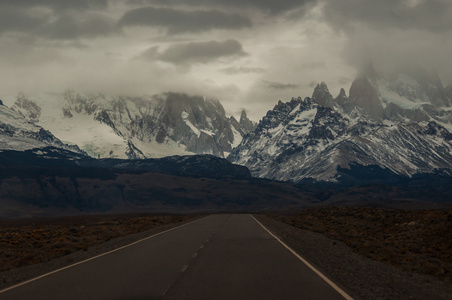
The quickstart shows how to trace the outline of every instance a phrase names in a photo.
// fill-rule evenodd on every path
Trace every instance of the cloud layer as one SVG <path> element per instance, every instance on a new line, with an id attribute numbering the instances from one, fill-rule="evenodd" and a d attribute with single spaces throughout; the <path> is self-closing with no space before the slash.
<path id="1" fill-rule="evenodd" d="M 123 27 L 130 26 L 159 26 L 167 28 L 167 34 L 178 34 L 190 32 L 199 32 L 217 29 L 231 29 L 235 30 L 251 26 L 251 21 L 247 18 L 238 14 L 232 13 L 227 13 L 216 10 L 200 10 L 190 11 L 167 8 L 141 7 L 126 12 L 119 21 L 119 25 Z"/>
<path id="2" fill-rule="evenodd" d="M 22 91 L 33 94 L 74 89 L 81 92 L 101 92 L 107 94 L 151 94 L 168 91 L 178 91 L 220 98 L 230 114 L 241 108 L 247 108 L 254 119 L 258 119 L 279 100 L 287 100 L 294 96 L 310 96 L 316 83 L 324 80 L 333 94 L 337 94 L 342 86 L 347 90 L 363 62 L 372 61 L 378 70 L 392 70 L 404 65 L 416 65 L 437 71 L 445 84 L 452 83 L 452 61 L 449 56 L 452 45 L 452 2 L 448 0 L 285 0 L 278 1 L 262 0 L 241 1 L 237 0 L 18 0 L 12 1 L 0 0 L 0 98 Z"/>
<path id="3" fill-rule="evenodd" d="M 144 52 L 140 57 L 140 58 L 148 60 L 153 60 L 157 59 L 161 61 L 168 62 L 177 65 L 182 65 L 194 63 L 208 63 L 223 58 L 236 58 L 248 55 L 243 50 L 242 46 L 238 41 L 230 39 L 223 42 L 212 41 L 204 42 L 193 42 L 173 45 L 161 53 L 158 53 L 158 47 L 152 47 Z"/>

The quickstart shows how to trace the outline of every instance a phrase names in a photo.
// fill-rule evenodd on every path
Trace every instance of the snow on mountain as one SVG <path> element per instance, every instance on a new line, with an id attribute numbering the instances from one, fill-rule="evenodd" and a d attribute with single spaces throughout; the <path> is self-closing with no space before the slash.
<path id="1" fill-rule="evenodd" d="M 243 135 L 255 128 L 256 124 L 248 119 L 243 110 L 239 123 L 234 117 L 226 117 L 224 109 L 218 100 L 193 97 L 184 94 L 170 93 L 159 95 L 139 97 L 109 97 L 102 95 L 87 96 L 72 92 L 67 92 L 63 95 L 55 94 L 38 95 L 31 100 L 21 94 L 15 99 L 9 99 L 13 110 L 32 123 L 36 123 L 49 130 L 64 142 L 77 145 L 92 157 L 132 158 L 161 157 L 173 155 L 206 154 L 211 154 L 222 157 L 227 156 L 235 146 L 239 144 Z"/>
<path id="2" fill-rule="evenodd" d="M 36 103 L 25 98 L 24 94 L 19 94 L 14 104 L 11 108 L 13 110 L 19 113 L 20 114 L 29 121 L 33 123 L 37 123 L 39 120 L 41 113 L 41 109 Z"/>
<path id="3" fill-rule="evenodd" d="M 81 153 L 80 149 L 76 146 L 66 144 L 57 138 L 50 132 L 26 119 L 23 113 L 11 109 L 0 103 L 0 150 L 16 150 L 21 151 L 51 146 L 76 152 Z M 28 104 L 24 101 L 20 101 L 21 104 Z M 36 108 L 34 105 L 31 105 L 32 110 Z"/>
<path id="4" fill-rule="evenodd" d="M 361 72 L 352 84 L 349 93 L 349 97 L 345 96 L 345 91 L 334 100 L 331 105 L 326 105 L 318 101 L 320 105 L 342 109 L 347 113 L 350 114 L 352 110 L 361 110 L 366 113 L 368 117 L 374 121 L 381 122 L 388 121 L 397 122 L 402 120 L 414 122 L 429 121 L 434 121 L 442 125 L 452 131 L 452 87 L 444 87 L 441 82 L 437 74 L 413 67 L 404 69 L 397 72 L 390 73 L 376 72 L 372 65 Z M 317 99 L 319 92 L 314 91 L 313 99 Z M 322 92 L 326 95 L 330 92 Z"/>
<path id="5" fill-rule="evenodd" d="M 336 181 L 340 179 L 338 168 L 349 168 L 353 165 L 371 166 L 375 165 L 400 175 L 409 176 L 418 173 L 426 173 L 445 168 L 452 169 L 452 134 L 445 128 L 434 121 L 422 122 L 389 122 L 389 125 L 374 119 L 375 113 L 371 115 L 362 107 L 355 107 L 364 99 L 355 98 L 355 103 L 344 103 L 349 106 L 332 108 L 319 105 L 317 101 L 324 103 L 325 98 L 330 101 L 332 97 L 321 98 L 327 90 L 326 85 L 322 84 L 316 87 L 323 90 L 314 94 L 318 100 L 295 98 L 286 103 L 279 102 L 260 122 L 254 132 L 249 133 L 238 147 L 234 149 L 228 158 L 231 162 L 247 166 L 254 176 L 299 182 L 305 179 L 313 179 L 321 181 Z M 358 92 L 359 97 L 369 96 L 374 97 L 376 93 L 370 93 L 362 90 Z M 370 104 L 367 108 L 374 109 L 378 105 Z M 366 81 L 358 83 L 366 88 Z"/>
<path id="6" fill-rule="evenodd" d="M 32 102 L 20 94 L 12 107 L 19 113 L 30 121 L 38 124 L 48 129 L 63 141 L 78 145 L 92 157 L 131 158 L 160 157 L 172 155 L 211 154 L 222 157 L 229 154 L 234 146 L 238 145 L 244 135 L 256 126 L 247 117 L 244 111 L 239 122 L 233 117 L 226 117 L 224 109 L 219 100 L 188 96 L 184 94 L 170 93 L 159 95 L 139 97 L 109 97 L 102 95 L 87 96 L 72 92 L 67 92 L 63 95 L 45 95 L 34 98 Z"/>

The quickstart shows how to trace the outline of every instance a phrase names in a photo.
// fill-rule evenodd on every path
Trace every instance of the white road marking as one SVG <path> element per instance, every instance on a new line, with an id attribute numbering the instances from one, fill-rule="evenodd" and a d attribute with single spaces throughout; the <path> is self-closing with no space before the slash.
<path id="1" fill-rule="evenodd" d="M 193 254 L 192 257 L 192 258 L 196 258 L 198 254 L 197 252 Z"/>
<path id="2" fill-rule="evenodd" d="M 129 244 L 115 249 L 101 254 L 87 259 L 73 264 L 47 273 L 31 279 L 2 290 L 0 290 L 0 294 L 13 289 L 40 279 L 56 273 L 61 271 L 84 263 L 95 259 L 115 252 L 139 243 L 152 238 L 163 234 L 183 227 L 201 220 L 208 218 L 209 216 L 203 218 L 195 220 L 190 222 L 161 232 L 145 238 L 139 240 Z"/>
<path id="3" fill-rule="evenodd" d="M 161 295 L 163 296 L 167 293 L 171 286 L 170 284 L 163 292 Z"/>
<path id="4" fill-rule="evenodd" d="M 180 270 L 180 272 L 182 272 L 186 271 L 186 270 L 188 267 L 188 265 L 183 265 Z"/>
<path id="5" fill-rule="evenodd" d="M 292 249 L 282 241 L 269 230 L 260 222 L 253 216 L 250 214 L 251 217 L 264 229 L 273 237 L 286 248 L 313 271 L 318 275 L 332 287 L 347 300 L 353 300 L 353 298 L 340 288 L 323 274 L 308 262 Z"/>

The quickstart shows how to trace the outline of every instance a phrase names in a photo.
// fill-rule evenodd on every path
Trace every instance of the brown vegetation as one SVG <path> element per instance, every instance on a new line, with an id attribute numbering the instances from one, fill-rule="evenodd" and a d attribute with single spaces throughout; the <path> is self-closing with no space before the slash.
<path id="1" fill-rule="evenodd" d="M 272 218 L 286 223 L 296 227 L 320 233 L 330 238 L 344 242 L 360 254 L 375 260 L 385 262 L 407 271 L 433 275 L 447 282 L 452 285 L 452 210 L 395 210 L 372 208 L 361 208 L 340 207 L 336 208 L 322 208 L 308 209 L 294 216 L 271 215 Z"/>
<path id="2" fill-rule="evenodd" d="M 86 216 L 61 218 L 43 219 L 8 220 L 0 222 L 0 272 L 19 267 L 43 262 L 81 250 L 85 250 L 89 247 L 117 237 L 145 231 L 158 226 L 180 222 L 196 217 L 194 215 L 182 216 L 173 215 L 165 216 L 111 215 L 109 216 Z"/>

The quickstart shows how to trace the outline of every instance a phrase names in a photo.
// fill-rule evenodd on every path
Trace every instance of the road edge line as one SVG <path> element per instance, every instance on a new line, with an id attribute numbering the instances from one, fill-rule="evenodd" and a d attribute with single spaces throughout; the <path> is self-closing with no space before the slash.
<path id="1" fill-rule="evenodd" d="M 354 299 L 350 296 L 332 281 L 322 273 L 313 266 L 296 252 L 291 248 L 275 235 L 260 222 L 251 214 L 249 214 L 255 221 L 273 237 L 300 260 L 325 281 L 347 300 L 352 300 Z"/>
<path id="2" fill-rule="evenodd" d="M 4 289 L 0 290 L 0 294 L 32 282 L 48 276 L 64 270 L 84 263 L 101 257 L 115 252 L 131 246 L 152 238 L 163 234 L 183 227 L 196 222 L 200 221 L 209 217 L 211 215 L 192 221 L 166 230 L 152 235 L 148 237 L 139 240 L 131 243 L 109 251 L 81 261 L 64 267 L 44 274 L 25 281 Z"/>

